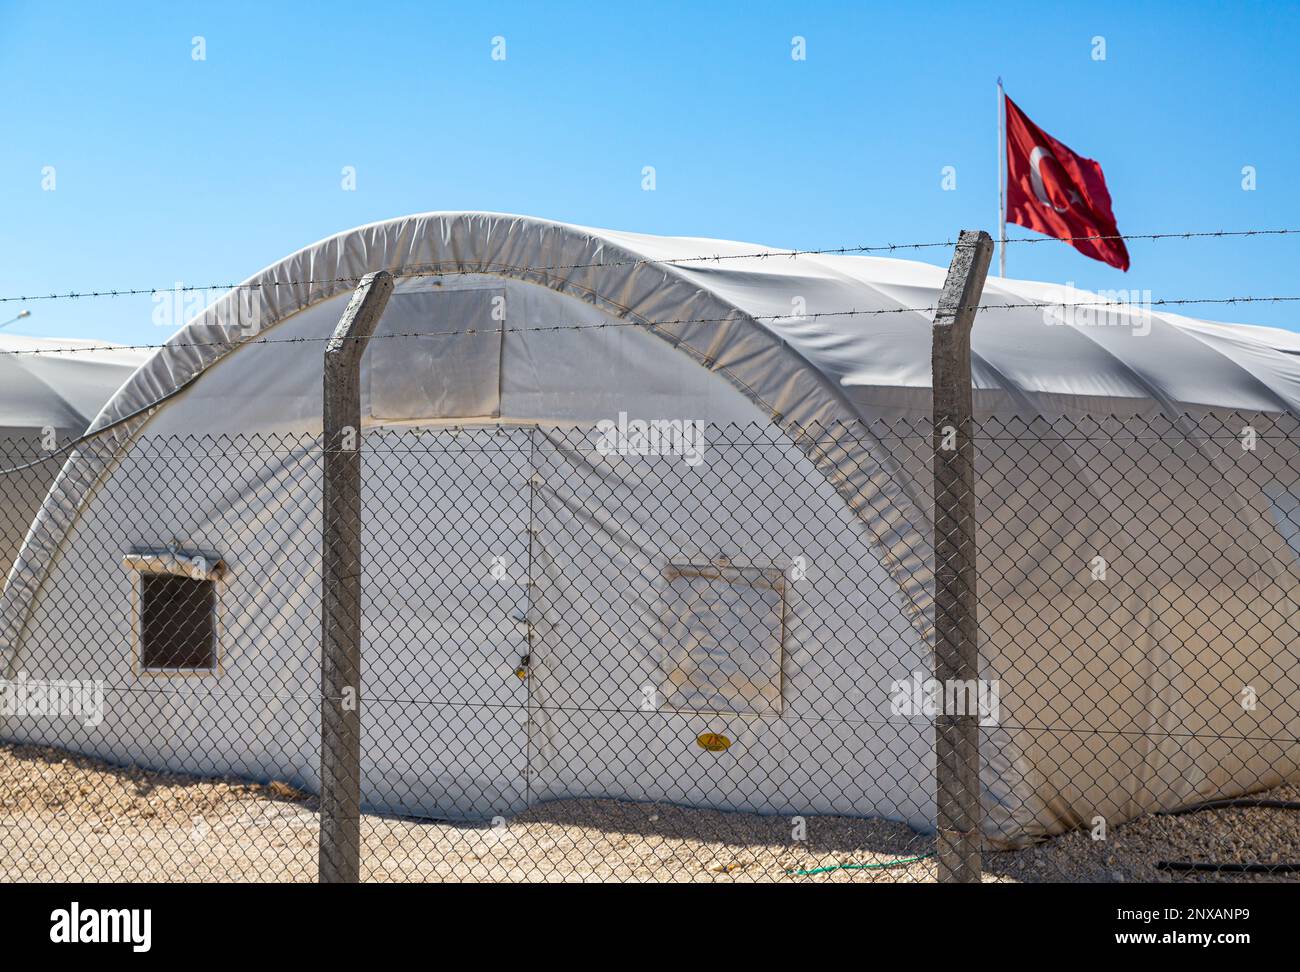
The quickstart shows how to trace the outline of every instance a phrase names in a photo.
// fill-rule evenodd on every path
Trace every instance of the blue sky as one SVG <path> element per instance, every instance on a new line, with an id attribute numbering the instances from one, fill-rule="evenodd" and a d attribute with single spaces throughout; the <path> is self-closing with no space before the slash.
<path id="1" fill-rule="evenodd" d="M 642 232 L 722 237 L 787 248 L 946 239 L 965 226 L 996 231 L 996 76 L 1037 124 L 1104 167 L 1122 232 L 1300 226 L 1300 187 L 1297 183 L 1300 5 L 1242 3 L 766 3 L 381 3 L 0 3 L 0 102 L 5 119 L 0 169 L 0 295 L 234 281 L 317 239 L 364 222 L 425 210 L 491 209 Z M 1011 248 L 1008 275 L 1103 288 L 1149 288 L 1154 299 L 1300 292 L 1300 236 L 1238 240 L 1132 242 L 1133 269 L 1126 276 L 1056 243 Z M 0 305 L 0 321 L 26 306 L 34 315 L 10 331 L 150 344 L 166 336 L 151 321 L 151 300 L 141 297 Z M 1192 315 L 1300 328 L 1300 303 L 1187 310 Z M 807 61 L 790 58 L 794 35 L 806 37 Z M 945 165 L 957 167 L 956 191 L 940 188 Z M 1241 169 L 1255 166 L 1258 188 L 1243 192 Z M 356 167 L 356 191 L 341 189 L 343 166 Z M 645 165 L 657 169 L 656 191 L 640 188 Z M 491 59 L 493 37 L 506 38 L 506 60 Z M 1106 60 L 1092 60 L 1093 37 L 1105 37 Z M 206 61 L 190 56 L 195 35 L 205 38 Z M 56 190 L 41 188 L 45 166 L 56 169 Z M 922 250 L 917 258 L 946 264 L 946 253 Z"/>

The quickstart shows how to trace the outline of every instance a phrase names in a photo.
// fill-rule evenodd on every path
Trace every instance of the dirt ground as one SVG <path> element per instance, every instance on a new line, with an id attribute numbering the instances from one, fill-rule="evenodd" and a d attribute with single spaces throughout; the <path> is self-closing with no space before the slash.
<path id="1" fill-rule="evenodd" d="M 935 880 L 932 838 L 882 820 L 824 816 L 807 818 L 804 839 L 793 839 L 791 819 L 608 800 L 564 800 L 542 804 L 496 827 L 368 816 L 363 819 L 363 878 L 374 881 L 673 881 L 926 882 Z M 318 820 L 315 802 L 284 784 L 201 779 L 116 766 L 53 749 L 0 744 L 0 881 L 315 881 Z M 1084 881 L 1293 880 L 1296 875 L 1179 874 L 1155 870 L 1156 861 L 1300 862 L 1300 812 L 1252 808 L 1202 811 L 1184 815 L 1150 815 L 1113 828 L 1106 841 L 1094 841 L 1084 832 L 1073 832 L 1021 851 L 984 854 L 985 881 Z M 1257 796 L 1300 801 L 1300 787 L 1288 786 Z"/>

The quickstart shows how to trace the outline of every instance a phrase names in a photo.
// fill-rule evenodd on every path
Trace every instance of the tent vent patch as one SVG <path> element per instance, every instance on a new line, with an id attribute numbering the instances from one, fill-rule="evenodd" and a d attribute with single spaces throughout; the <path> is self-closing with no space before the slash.
<path id="1" fill-rule="evenodd" d="M 499 417 L 505 290 L 499 288 L 431 291 L 393 294 L 368 350 L 370 415 L 378 419 L 395 420 Z"/>
<path id="2" fill-rule="evenodd" d="M 665 704 L 668 709 L 691 712 L 779 716 L 782 706 L 782 669 L 786 587 L 781 570 L 735 566 L 723 561 L 705 565 L 670 564 L 665 573 L 664 622 L 661 646 L 666 673 Z"/>

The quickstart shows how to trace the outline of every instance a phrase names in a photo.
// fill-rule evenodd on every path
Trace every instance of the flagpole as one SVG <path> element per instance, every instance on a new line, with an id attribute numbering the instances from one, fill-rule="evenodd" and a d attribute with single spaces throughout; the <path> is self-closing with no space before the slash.
<path id="1" fill-rule="evenodd" d="M 1004 128 L 1005 101 L 1001 76 L 997 80 L 998 111 L 998 187 L 999 209 L 998 219 L 999 231 L 999 277 L 1006 279 L 1006 253 L 1005 249 L 1006 235 L 1005 206 L 1005 174 L 1004 170 L 1006 151 Z"/>

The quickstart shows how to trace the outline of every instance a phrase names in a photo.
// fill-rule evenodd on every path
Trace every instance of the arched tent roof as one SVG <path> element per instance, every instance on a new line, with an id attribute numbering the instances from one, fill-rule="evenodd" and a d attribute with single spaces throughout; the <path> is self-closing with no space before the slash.
<path id="1" fill-rule="evenodd" d="M 320 241 L 267 268 L 218 301 L 175 335 L 105 408 L 94 425 L 100 428 L 163 398 L 250 338 L 242 324 L 255 315 L 258 335 L 319 301 L 347 291 L 367 272 L 385 268 L 397 275 L 480 274 L 522 279 L 566 293 L 659 334 L 735 383 L 767 411 L 815 422 L 929 411 L 929 313 L 868 313 L 935 304 L 946 268 L 908 260 L 840 255 L 781 256 L 781 251 L 748 243 L 684 237 L 661 237 L 588 228 L 517 216 L 477 213 L 430 213 L 366 225 Z M 1094 304 L 1099 295 L 1065 286 L 990 277 L 972 335 L 978 412 L 1041 416 L 1211 409 L 1300 413 L 1300 335 L 1279 329 L 1213 323 L 1118 303 L 1106 326 L 1091 325 L 1098 311 L 1086 306 L 1065 314 L 1054 308 L 1006 306 L 1028 303 Z M 726 259 L 764 251 L 774 255 L 765 259 Z"/>
<path id="2" fill-rule="evenodd" d="M 1062 285 L 989 277 L 972 334 L 973 375 L 979 413 L 1012 412 L 1028 417 L 1102 411 L 1106 414 L 1157 409 L 1172 413 L 1205 408 L 1271 412 L 1300 410 L 1300 334 L 1276 328 L 1215 323 L 1142 308 L 1139 292 L 1114 295 L 1115 312 L 1102 315 L 1094 305 L 1108 297 Z M 904 409 L 928 413 L 930 381 L 930 314 L 914 313 L 835 314 L 846 309 L 869 312 L 934 305 L 944 282 L 946 267 L 891 257 L 809 255 L 682 264 L 681 273 L 749 313 L 797 350 L 819 372 L 842 387 L 863 419 Z M 764 248 L 744 243 L 584 230 L 602 234 L 649 260 L 761 252 Z M 802 321 L 791 318 L 793 296 L 802 296 L 807 315 L 828 314 Z M 1061 308 L 999 306 L 1030 303 L 1084 305 L 1064 314 Z"/>
<path id="3" fill-rule="evenodd" d="M 51 428 L 79 433 L 87 427 L 131 373 L 149 357 L 148 353 L 137 349 L 106 346 L 101 341 L 31 337 L 0 333 L 0 428 L 12 432 L 16 430 Z"/>
<path id="4" fill-rule="evenodd" d="M 524 217 L 478 213 L 428 213 L 366 225 L 320 241 L 265 269 L 211 305 L 169 340 L 110 400 L 91 427 L 106 430 L 93 447 L 70 457 L 36 521 L 4 593 L 0 652 L 13 645 L 47 565 L 102 471 L 165 402 L 202 378 L 204 371 L 251 340 L 275 340 L 275 327 L 322 301 L 347 293 L 368 272 L 386 268 L 397 276 L 474 274 L 514 279 L 549 288 L 655 335 L 733 384 L 790 435 L 872 529 L 885 561 L 920 620 L 929 616 L 929 566 L 918 538 L 929 516 L 907 492 L 889 449 L 854 432 L 852 445 L 828 439 L 824 431 L 860 419 L 924 416 L 929 410 L 929 313 L 922 312 L 843 314 L 934 305 L 946 271 L 940 266 L 886 258 L 815 255 L 789 256 L 751 244 L 694 238 L 668 238 L 592 229 Z M 1043 307 L 992 307 L 979 313 L 973 332 L 978 412 L 1029 417 L 1218 409 L 1300 413 L 1300 337 L 1282 331 L 1196 321 L 1171 315 L 1118 311 L 1111 327 L 1055 326 Z M 1092 302 L 1097 295 L 1052 285 L 994 279 L 985 286 L 984 305 L 1047 301 Z M 767 259 L 725 259 L 760 252 L 772 253 Z M 277 381 L 270 366 L 264 382 Z"/>

